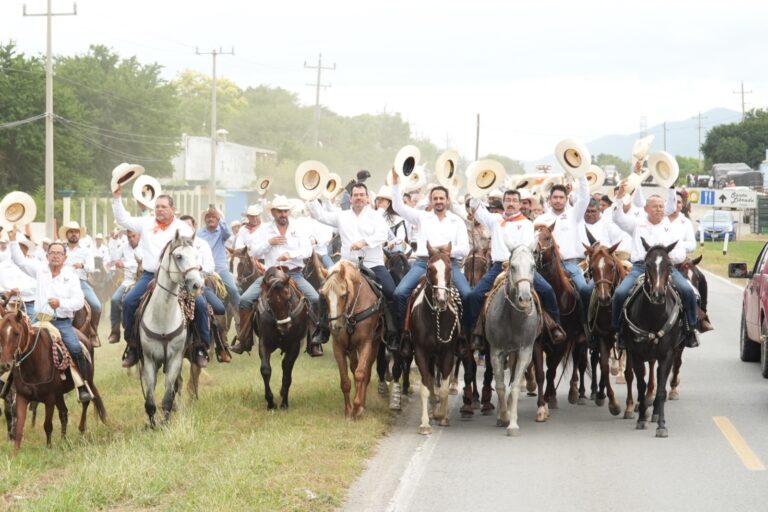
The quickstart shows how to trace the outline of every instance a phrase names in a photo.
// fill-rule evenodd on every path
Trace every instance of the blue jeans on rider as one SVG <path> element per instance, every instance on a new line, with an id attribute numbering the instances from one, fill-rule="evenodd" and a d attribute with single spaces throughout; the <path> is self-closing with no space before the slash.
<path id="1" fill-rule="evenodd" d="M 125 339 L 138 342 L 137 334 L 135 331 L 135 314 L 142 297 L 150 282 L 155 276 L 153 272 L 144 271 L 137 281 L 134 286 L 125 296 L 123 303 L 123 326 L 125 333 Z M 207 303 L 203 295 L 198 295 L 195 300 L 195 323 L 202 342 L 208 348 L 211 341 L 207 310 Z"/>
<path id="2" fill-rule="evenodd" d="M 122 303 L 123 297 L 126 292 L 126 288 L 124 285 L 120 285 L 110 299 L 111 307 L 110 313 L 111 327 L 114 329 L 119 326 L 121 316 L 122 308 Z"/>
<path id="3" fill-rule="evenodd" d="M 427 262 L 426 258 L 418 258 L 412 265 L 410 270 L 402 279 L 395 289 L 394 295 L 396 318 L 397 325 L 401 331 L 404 325 L 407 304 L 408 300 L 412 292 L 416 287 L 421 277 L 426 274 Z M 463 273 L 457 260 L 452 259 L 452 276 L 453 284 L 458 290 L 462 303 L 466 305 L 471 289 Z M 464 306 L 464 324 L 466 325 L 467 312 Z"/>
<path id="4" fill-rule="evenodd" d="M 335 264 L 334 263 L 331 257 L 327 254 L 326 254 L 322 256 L 321 257 L 321 261 L 325 267 L 325 268 L 329 268 L 333 266 Z"/>
<path id="5" fill-rule="evenodd" d="M 84 280 L 80 280 L 81 288 L 84 294 L 85 299 L 91 307 L 92 313 L 100 313 L 102 309 L 101 302 L 88 282 Z"/>
<path id="6" fill-rule="evenodd" d="M 394 281 L 389 271 L 382 265 L 371 267 L 371 270 L 376 274 L 376 280 L 382 287 L 382 292 L 384 296 L 388 301 L 392 301 L 394 297 L 395 287 Z"/>
<path id="7" fill-rule="evenodd" d="M 213 289 L 209 287 L 204 287 L 204 296 L 206 301 L 212 308 L 214 315 L 223 315 L 226 313 L 226 309 L 225 305 L 217 295 Z"/>
<path id="8" fill-rule="evenodd" d="M 630 272 L 616 289 L 612 301 L 612 327 L 617 330 L 620 325 L 624 304 L 632 288 L 639 277 L 645 273 L 645 263 L 635 262 Z M 671 277 L 679 293 L 680 293 L 688 323 L 691 328 L 695 328 L 697 324 L 696 314 L 697 310 L 696 297 L 691 285 L 679 271 L 673 267 L 671 273 Z"/>
<path id="9" fill-rule="evenodd" d="M 314 312 L 317 313 L 319 298 L 319 294 L 314 288 L 304 277 L 301 271 L 289 272 L 289 275 L 293 280 L 299 289 L 304 295 L 310 304 Z M 241 296 L 239 307 L 241 309 L 252 309 L 259 297 L 261 292 L 261 284 L 264 277 L 259 277 L 254 282 Z"/>
<path id="10" fill-rule="evenodd" d="M 69 351 L 72 355 L 80 354 L 82 351 L 79 341 L 72 325 L 72 318 L 64 318 L 52 320 L 52 324 L 59 330 L 62 340 Z"/>
<path id="11" fill-rule="evenodd" d="M 236 308 L 238 307 L 240 299 L 240 295 L 236 284 L 233 276 L 227 268 L 222 270 L 217 270 L 218 274 L 222 280 L 227 291 L 228 297 L 228 301 Z M 215 313 L 218 314 L 224 314 L 222 313 Z"/>
<path id="12" fill-rule="evenodd" d="M 586 324 L 587 320 L 588 310 L 592 292 L 594 286 L 587 283 L 584 277 L 582 269 L 579 267 L 578 260 L 574 259 L 571 259 L 563 261 L 563 268 L 570 277 L 577 290 L 582 306 L 582 322 Z"/>

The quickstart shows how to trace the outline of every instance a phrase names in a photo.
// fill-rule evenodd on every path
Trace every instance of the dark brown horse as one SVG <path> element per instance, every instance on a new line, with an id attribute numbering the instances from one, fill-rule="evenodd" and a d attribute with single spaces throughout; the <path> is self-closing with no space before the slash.
<path id="1" fill-rule="evenodd" d="M 486 273 L 490 267 L 491 261 L 488 250 L 477 250 L 474 251 L 464 259 L 463 272 L 470 286 L 474 287 Z"/>
<path id="2" fill-rule="evenodd" d="M 288 397 L 292 379 L 292 370 L 301 350 L 301 341 L 308 336 L 308 302 L 295 285 L 283 267 L 270 267 L 265 274 L 261 286 L 261 293 L 254 312 L 254 322 L 259 339 L 259 354 L 261 361 L 261 373 L 265 387 L 265 397 L 268 409 L 275 409 L 276 405 L 270 385 L 272 370 L 270 359 L 273 352 L 279 349 L 283 353 L 282 366 L 282 385 L 280 391 L 281 400 L 280 409 L 287 409 L 289 405 Z"/>
<path id="3" fill-rule="evenodd" d="M 455 359 L 457 340 L 462 334 L 461 317 L 461 302 L 452 284 L 451 262 L 450 258 L 451 244 L 447 245 L 435 248 L 428 244 L 428 262 L 426 276 L 422 285 L 413 290 L 415 295 L 412 304 L 409 323 L 415 358 L 422 380 L 420 391 L 422 402 L 422 413 L 419 434 L 429 434 L 433 431 L 430 425 L 429 402 L 439 401 L 435 406 L 433 416 L 440 426 L 449 426 L 447 413 L 449 382 Z M 439 388 L 438 398 L 434 396 L 436 384 Z"/>
<path id="4" fill-rule="evenodd" d="M 392 383 L 392 389 L 390 393 L 390 410 L 401 410 L 401 397 L 402 393 L 408 394 L 410 390 L 410 368 L 413 358 L 403 356 L 399 352 L 394 354 L 387 351 L 385 343 L 380 343 L 376 360 L 376 369 L 379 380 L 379 393 L 384 396 L 389 392 L 386 381 L 391 377 Z M 404 252 L 391 252 L 385 249 L 385 264 L 392 277 L 396 287 L 410 269 L 410 263 Z M 402 377 L 402 386 L 400 383 Z"/>
<path id="5" fill-rule="evenodd" d="M 236 284 L 241 294 L 250 287 L 257 278 L 262 276 L 264 272 L 264 267 L 259 261 L 249 256 L 247 247 L 243 247 L 237 250 L 227 249 L 229 256 L 229 268 L 230 272 L 236 271 Z M 235 266 L 235 259 L 237 262 Z"/>
<path id="6" fill-rule="evenodd" d="M 562 265 L 562 259 L 553 236 L 554 223 L 550 226 L 540 225 L 535 226 L 537 241 L 535 253 L 538 271 L 552 287 L 558 300 L 561 324 L 567 335 L 566 342 L 553 345 L 547 336 L 540 337 L 534 349 L 534 364 L 538 389 L 538 407 L 540 412 L 544 406 L 545 415 L 537 414 L 537 421 L 546 421 L 547 408 L 558 409 L 555 378 L 558 367 L 568 352 L 573 352 L 574 364 L 568 397 L 570 403 L 574 403 L 580 398 L 586 399 L 586 392 L 582 379 L 580 388 L 577 388 L 579 380 L 577 372 L 586 372 L 586 344 L 581 344 L 577 348 L 577 340 L 583 331 L 580 306 L 576 295 L 576 291 Z M 544 354 L 546 354 L 546 389 L 542 392 L 544 380 Z"/>
<path id="7" fill-rule="evenodd" d="M 332 267 L 321 290 L 322 300 L 326 300 L 328 305 L 328 318 L 333 339 L 334 356 L 338 365 L 345 406 L 344 410 L 346 418 L 360 419 L 365 409 L 367 389 L 369 384 L 373 365 L 382 337 L 382 308 L 387 306 L 382 301 L 384 296 L 378 297 L 353 263 L 343 260 Z M 354 401 L 350 401 L 351 381 L 349 374 L 351 370 L 355 383 Z"/>
<path id="8" fill-rule="evenodd" d="M 0 358 L 0 373 L 12 369 L 13 386 L 16 392 L 15 408 L 17 421 L 15 427 L 14 448 L 17 453 L 21 445 L 28 404 L 33 401 L 42 402 L 45 406 L 44 428 L 47 445 L 51 445 L 52 419 L 55 405 L 60 405 L 60 418 L 62 414 L 63 395 L 75 388 L 71 375 L 68 371 L 64 381 L 59 377 L 60 373 L 54 366 L 53 353 L 53 342 L 47 330 L 32 327 L 25 315 L 19 311 L 6 313 L 0 320 L 0 338 L 4 339 Z M 83 375 L 94 397 L 93 399 L 98 415 L 102 422 L 106 423 L 106 412 L 101 398 L 91 375 Z M 86 427 L 86 417 L 88 406 L 87 401 L 83 406 L 79 429 L 82 433 Z M 66 412 L 63 412 L 63 432 L 66 433 Z M 93 355 L 91 347 L 88 351 Z"/>
<path id="9" fill-rule="evenodd" d="M 303 276 L 319 293 L 328 274 L 328 271 L 325 267 L 320 257 L 314 250 L 311 256 L 305 261 L 305 265 L 303 271 Z"/>

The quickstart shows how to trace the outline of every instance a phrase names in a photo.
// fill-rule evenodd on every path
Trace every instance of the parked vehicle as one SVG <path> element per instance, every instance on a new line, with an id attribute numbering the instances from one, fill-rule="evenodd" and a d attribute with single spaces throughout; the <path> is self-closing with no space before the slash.
<path id="1" fill-rule="evenodd" d="M 704 240 L 723 240 L 726 235 L 731 241 L 736 239 L 736 229 L 737 221 L 733 219 L 731 212 L 722 210 L 712 210 L 705 213 L 703 217 L 697 221 L 703 228 Z"/>
<path id="2" fill-rule="evenodd" d="M 747 362 L 760 361 L 761 371 L 764 378 L 768 378 L 768 320 L 765 315 L 768 310 L 768 243 L 766 243 L 757 258 L 751 270 L 748 270 L 747 263 L 731 263 L 728 270 L 729 277 L 736 278 L 747 278 L 748 282 L 744 290 L 742 308 L 740 335 L 740 360 Z"/>
<path id="3" fill-rule="evenodd" d="M 604 185 L 609 186 L 616 186 L 619 181 L 619 175 L 615 165 L 604 165 L 603 169 L 605 173 L 605 180 Z"/>

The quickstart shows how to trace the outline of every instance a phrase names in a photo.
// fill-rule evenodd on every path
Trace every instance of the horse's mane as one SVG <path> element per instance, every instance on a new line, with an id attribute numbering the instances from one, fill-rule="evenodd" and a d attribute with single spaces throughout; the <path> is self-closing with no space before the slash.
<path id="1" fill-rule="evenodd" d="M 337 294 L 341 293 L 340 281 L 350 282 L 349 277 L 352 271 L 356 271 L 354 264 L 346 260 L 339 260 L 329 271 L 322 287 L 322 292 L 326 294 L 330 292 Z"/>
<path id="2" fill-rule="evenodd" d="M 187 237 L 181 236 L 177 239 L 175 236 L 170 240 L 166 244 L 161 252 L 160 256 L 158 261 L 162 262 L 168 250 L 171 245 L 178 241 L 180 245 L 193 246 L 193 237 Z"/>

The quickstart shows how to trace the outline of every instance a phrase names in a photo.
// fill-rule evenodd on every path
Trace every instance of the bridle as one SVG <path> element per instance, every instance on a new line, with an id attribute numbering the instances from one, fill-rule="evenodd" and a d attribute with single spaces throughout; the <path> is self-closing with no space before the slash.
<path id="1" fill-rule="evenodd" d="M 454 332 L 458 333 L 460 327 L 459 320 L 462 315 L 462 303 L 457 289 L 453 285 L 445 286 L 439 286 L 432 283 L 428 277 L 425 280 L 424 301 L 434 313 L 436 327 L 435 336 L 438 342 L 445 344 L 450 342 L 454 336 Z M 446 338 L 441 337 L 440 317 L 442 312 L 451 311 L 454 316 L 454 320 Z M 434 298 L 435 291 L 444 290 L 448 296 L 445 306 L 441 306 Z M 450 259 L 445 257 L 449 269 L 451 264 Z M 430 302 L 430 295 L 434 300 Z"/>
<path id="2" fill-rule="evenodd" d="M 298 315 L 305 304 L 306 298 L 302 295 L 300 299 L 290 311 L 286 318 L 278 319 L 270 303 L 269 298 L 277 286 L 290 287 L 290 277 L 284 273 L 285 278 L 278 275 L 273 277 L 273 279 L 268 283 L 266 293 L 262 293 L 261 297 L 264 311 L 268 313 L 273 317 L 278 328 L 291 323 L 294 317 Z M 289 305 L 293 303 L 295 296 L 291 288 L 291 295 L 289 299 Z"/>
<path id="3" fill-rule="evenodd" d="M 159 267 L 170 275 L 177 274 L 181 274 L 181 279 L 177 281 L 173 280 L 178 284 L 186 281 L 187 274 L 193 271 L 202 271 L 202 265 L 192 266 L 186 269 L 182 269 L 177 259 L 173 257 L 175 251 L 180 248 L 187 247 L 193 247 L 191 243 L 192 242 L 182 241 L 168 249 L 168 259 L 174 262 L 175 270 L 171 270 L 170 263 L 165 267 L 162 266 L 162 259 Z M 157 284 L 161 289 L 174 296 L 178 297 L 178 292 L 173 291 L 163 286 L 161 282 L 157 279 Z"/>

